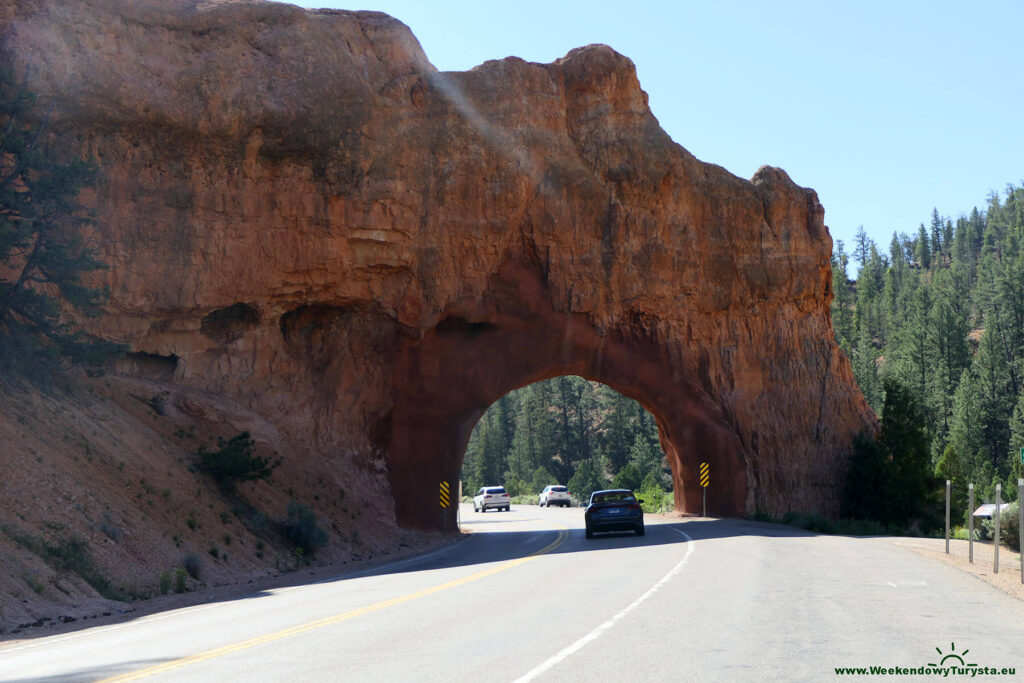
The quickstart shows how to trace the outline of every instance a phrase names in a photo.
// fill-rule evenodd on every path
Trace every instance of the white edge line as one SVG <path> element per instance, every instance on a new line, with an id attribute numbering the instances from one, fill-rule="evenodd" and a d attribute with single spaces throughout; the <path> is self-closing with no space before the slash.
<path id="1" fill-rule="evenodd" d="M 543 662 L 539 665 L 514 681 L 514 683 L 525 683 L 534 680 L 610 630 L 613 626 L 667 583 L 679 572 L 691 556 L 694 546 L 694 540 L 690 535 L 674 526 L 668 527 L 685 537 L 688 543 L 685 555 L 666 575 L 633 602 L 618 613 L 576 641 Z"/>

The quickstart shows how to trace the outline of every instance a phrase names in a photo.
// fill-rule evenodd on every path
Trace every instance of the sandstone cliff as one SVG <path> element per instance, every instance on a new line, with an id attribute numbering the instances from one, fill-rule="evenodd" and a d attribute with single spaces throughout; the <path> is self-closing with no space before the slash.
<path id="1" fill-rule="evenodd" d="M 719 513 L 836 512 L 851 438 L 874 421 L 834 340 L 829 318 L 831 242 L 817 196 L 774 168 L 761 168 L 749 182 L 696 159 L 660 129 L 629 59 L 602 45 L 579 48 L 551 65 L 506 58 L 463 73 L 438 73 L 404 24 L 377 12 L 308 11 L 276 3 L 88 0 L 72 3 L 21 0 L 0 9 L 0 54 L 51 107 L 51 133 L 99 162 L 105 180 L 84 199 L 96 210 L 111 300 L 92 331 L 128 345 L 133 353 L 120 370 L 170 382 L 176 388 L 229 398 L 265 419 L 323 468 L 357 466 L 390 489 L 400 525 L 438 527 L 437 482 L 456 479 L 470 429 L 487 405 L 507 391 L 543 378 L 570 372 L 603 382 L 639 400 L 656 417 L 675 476 L 678 507 L 698 510 L 697 463 L 711 462 L 710 508 Z"/>

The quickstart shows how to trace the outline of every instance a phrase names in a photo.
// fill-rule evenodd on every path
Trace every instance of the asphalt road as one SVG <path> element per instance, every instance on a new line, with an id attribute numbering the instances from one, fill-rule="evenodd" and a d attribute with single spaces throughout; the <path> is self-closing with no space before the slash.
<path id="1" fill-rule="evenodd" d="M 462 520 L 471 537 L 442 551 L 356 575 L 143 617 L 124 623 L 0 647 L 0 681 L 521 681 L 555 679 L 564 681 L 649 680 L 686 681 L 840 680 L 836 667 L 927 668 L 929 664 L 965 664 L 965 670 L 1016 668 L 1024 678 L 1024 604 L 962 572 L 877 539 L 817 536 L 786 527 L 731 520 L 649 521 L 646 537 L 621 532 L 584 539 L 581 510 L 514 506 L 511 512 L 476 513 L 463 505 Z"/>

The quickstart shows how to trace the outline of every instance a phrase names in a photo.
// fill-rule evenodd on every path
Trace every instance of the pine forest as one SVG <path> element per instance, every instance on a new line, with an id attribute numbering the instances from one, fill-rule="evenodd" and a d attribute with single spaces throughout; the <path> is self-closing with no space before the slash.
<path id="1" fill-rule="evenodd" d="M 861 227 L 848 254 L 843 242 L 836 242 L 832 258 L 834 296 L 831 316 L 837 340 L 850 359 L 859 384 L 872 407 L 882 416 L 886 386 L 898 386 L 922 409 L 932 471 L 939 480 L 951 479 L 962 497 L 967 482 L 974 483 L 979 499 L 992 501 L 996 483 L 1003 484 L 1003 501 L 1016 499 L 1017 479 L 1022 475 L 1020 450 L 1024 445 L 1024 189 L 1008 185 L 1003 197 L 991 194 L 984 210 L 975 209 L 955 219 L 940 216 L 937 210 L 913 234 L 897 233 L 886 247 L 875 244 Z M 847 279 L 847 273 L 857 273 L 854 280 Z"/>

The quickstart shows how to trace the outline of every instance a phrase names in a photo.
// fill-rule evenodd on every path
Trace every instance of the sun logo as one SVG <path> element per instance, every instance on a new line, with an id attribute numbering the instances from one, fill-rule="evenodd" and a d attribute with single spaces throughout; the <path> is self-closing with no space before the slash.
<path id="1" fill-rule="evenodd" d="M 965 663 L 964 657 L 970 651 L 964 648 L 963 652 L 957 653 L 955 648 L 955 644 L 951 642 L 950 652 L 945 655 L 940 647 L 935 648 L 941 658 L 938 663 L 929 663 L 928 666 L 938 667 L 939 666 L 946 666 L 948 661 L 951 665 L 958 663 L 960 666 L 973 667 L 978 665 L 971 663 Z M 951 659 L 955 661 L 950 662 Z"/>

